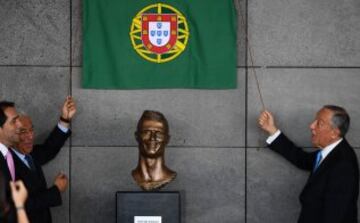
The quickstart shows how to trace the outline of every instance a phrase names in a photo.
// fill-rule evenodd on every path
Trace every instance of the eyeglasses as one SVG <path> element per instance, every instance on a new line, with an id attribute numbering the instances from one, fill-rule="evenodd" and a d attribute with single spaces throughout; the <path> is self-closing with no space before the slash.
<path id="1" fill-rule="evenodd" d="M 156 141 L 161 142 L 165 140 L 166 136 L 167 135 L 163 132 L 155 130 L 144 130 L 140 132 L 140 137 L 144 140 L 148 140 L 154 138 L 155 140 Z"/>
<path id="2" fill-rule="evenodd" d="M 33 128 L 29 129 L 21 128 L 19 129 L 18 129 L 17 133 L 21 135 L 35 134 L 34 133 L 34 132 Z"/>

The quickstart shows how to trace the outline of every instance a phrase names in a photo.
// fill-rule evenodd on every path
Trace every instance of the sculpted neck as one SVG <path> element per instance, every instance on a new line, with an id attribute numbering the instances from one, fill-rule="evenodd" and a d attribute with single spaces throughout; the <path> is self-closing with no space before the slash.
<path id="1" fill-rule="evenodd" d="M 157 181 L 163 178 L 164 176 L 164 170 L 165 166 L 163 157 L 153 158 L 147 158 L 140 156 L 139 158 L 138 169 L 142 172 L 144 181 Z"/>
<path id="2" fill-rule="evenodd" d="M 176 177 L 176 173 L 165 166 L 164 157 L 154 158 L 145 158 L 140 156 L 138 164 L 136 168 L 132 171 L 132 175 L 134 179 L 141 188 L 145 190 L 152 190 L 159 189 L 171 181 Z"/>

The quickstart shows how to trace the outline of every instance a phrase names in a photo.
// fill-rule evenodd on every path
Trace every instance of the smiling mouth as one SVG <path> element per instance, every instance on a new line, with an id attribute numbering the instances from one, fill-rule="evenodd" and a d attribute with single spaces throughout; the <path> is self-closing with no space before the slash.
<path id="1" fill-rule="evenodd" d="M 159 144 L 156 142 L 151 142 L 147 144 L 148 149 L 152 150 L 153 151 L 157 151 L 159 148 Z"/>
<path id="2" fill-rule="evenodd" d="M 31 143 L 24 143 L 23 146 L 24 147 L 28 149 L 32 149 L 33 148 L 33 144 Z"/>

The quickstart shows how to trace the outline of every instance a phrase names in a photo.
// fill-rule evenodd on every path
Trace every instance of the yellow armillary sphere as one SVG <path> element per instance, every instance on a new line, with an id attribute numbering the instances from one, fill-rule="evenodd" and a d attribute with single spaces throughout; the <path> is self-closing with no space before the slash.
<path id="1" fill-rule="evenodd" d="M 189 28 L 185 17 L 175 8 L 169 5 L 161 3 L 157 3 L 148 6 L 142 9 L 133 19 L 130 30 L 130 38 L 134 49 L 140 56 L 146 60 L 157 63 L 164 63 L 173 60 L 185 50 L 189 36 Z"/>

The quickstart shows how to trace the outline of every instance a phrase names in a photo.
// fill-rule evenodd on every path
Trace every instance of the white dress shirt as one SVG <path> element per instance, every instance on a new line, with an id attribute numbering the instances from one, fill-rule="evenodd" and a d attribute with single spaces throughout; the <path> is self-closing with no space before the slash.
<path id="1" fill-rule="evenodd" d="M 329 145 L 322 149 L 321 150 L 321 154 L 322 158 L 320 162 L 320 164 L 333 149 L 344 139 L 342 138 L 340 138 L 340 139 Z M 269 136 L 266 140 L 267 144 L 271 144 L 281 133 L 280 129 L 279 131 L 278 129 L 273 135 Z"/>
<path id="2" fill-rule="evenodd" d="M 0 150 L 3 156 L 5 157 L 9 150 L 8 149 L 4 144 L 0 143 Z"/>
<path id="3" fill-rule="evenodd" d="M 23 163 L 30 169 L 30 166 L 25 158 L 25 154 L 23 154 L 14 149 L 12 149 L 12 150 Z"/>

